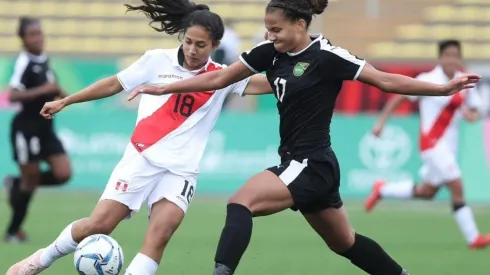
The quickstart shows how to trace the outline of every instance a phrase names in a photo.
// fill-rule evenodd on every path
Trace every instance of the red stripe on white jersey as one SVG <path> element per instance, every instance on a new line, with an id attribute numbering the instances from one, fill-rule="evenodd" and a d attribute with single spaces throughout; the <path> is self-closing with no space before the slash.
<path id="1" fill-rule="evenodd" d="M 421 131 L 420 136 L 420 150 L 423 151 L 428 149 L 433 148 L 443 135 L 453 119 L 456 112 L 462 104 L 464 99 L 462 92 L 452 95 L 450 102 L 444 107 L 439 115 L 436 119 L 429 131 L 425 133 Z"/>
<path id="2" fill-rule="evenodd" d="M 141 152 L 147 149 L 181 126 L 186 120 L 200 108 L 211 98 L 215 91 L 210 91 L 208 92 L 200 92 L 177 94 L 171 95 L 165 103 L 153 113 L 149 116 L 140 120 L 136 126 L 132 136 L 131 141 L 136 150 Z M 222 67 L 218 67 L 214 64 L 210 63 L 207 69 L 201 73 L 204 73 L 222 69 Z"/>

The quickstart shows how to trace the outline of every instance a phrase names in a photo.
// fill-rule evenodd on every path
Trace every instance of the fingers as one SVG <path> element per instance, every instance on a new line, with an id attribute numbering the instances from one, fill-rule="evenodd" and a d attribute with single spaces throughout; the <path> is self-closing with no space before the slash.
<path id="1" fill-rule="evenodd" d="M 135 90 L 131 92 L 128 96 L 127 100 L 130 101 L 134 99 L 139 93 L 139 91 L 137 90 Z"/>

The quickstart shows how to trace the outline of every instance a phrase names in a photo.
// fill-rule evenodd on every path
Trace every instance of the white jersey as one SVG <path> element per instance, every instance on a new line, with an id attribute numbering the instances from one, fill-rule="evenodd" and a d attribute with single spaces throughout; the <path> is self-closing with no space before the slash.
<path id="1" fill-rule="evenodd" d="M 458 147 L 458 124 L 461 118 L 461 107 L 465 105 L 471 108 L 478 108 L 481 101 L 478 91 L 473 89 L 469 91 L 462 91 L 451 96 L 408 96 L 409 100 L 418 101 L 421 121 L 420 130 L 420 150 L 423 152 L 433 148 L 440 143 L 444 143 L 456 156 Z M 432 71 L 420 74 L 417 79 L 437 84 L 444 84 L 450 81 L 440 66 L 436 66 Z M 462 72 L 457 72 L 455 76 L 460 76 Z"/>
<path id="2" fill-rule="evenodd" d="M 242 95 L 250 79 L 246 79 L 220 90 L 214 91 L 164 95 L 160 96 L 142 95 L 138 111 L 136 126 L 131 138 L 131 144 L 153 165 L 163 167 L 176 174 L 198 174 L 199 166 L 210 133 L 219 115 L 226 96 L 230 93 L 236 93 Z M 198 70 L 190 71 L 181 66 L 184 58 L 181 47 L 167 50 L 161 49 L 147 51 L 140 59 L 124 70 L 117 74 L 118 79 L 125 90 L 129 92 L 144 84 L 153 85 L 165 85 L 203 73 L 223 69 L 223 65 L 215 63 L 210 59 L 204 67 Z"/>

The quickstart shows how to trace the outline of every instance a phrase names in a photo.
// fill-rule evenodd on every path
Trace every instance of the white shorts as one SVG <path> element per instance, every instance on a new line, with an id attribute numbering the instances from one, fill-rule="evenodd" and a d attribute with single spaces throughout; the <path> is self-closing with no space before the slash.
<path id="1" fill-rule="evenodd" d="M 435 147 L 422 152 L 421 156 L 423 163 L 423 165 L 420 170 L 420 175 L 423 181 L 424 182 L 429 183 L 435 186 L 439 186 L 448 182 L 454 180 L 461 178 L 461 172 L 455 155 L 452 151 L 447 145 L 442 142 L 438 142 Z"/>
<path id="2" fill-rule="evenodd" d="M 185 176 L 175 174 L 164 168 L 156 166 L 148 162 L 145 157 L 138 153 L 131 144 L 127 148 L 122 158 L 113 171 L 102 195 L 99 201 L 104 200 L 112 200 L 117 201 L 125 205 L 130 209 L 137 212 L 146 200 L 149 212 L 153 204 L 164 198 L 178 206 L 186 213 L 188 207 L 191 202 L 196 189 L 197 179 L 197 175 Z"/>

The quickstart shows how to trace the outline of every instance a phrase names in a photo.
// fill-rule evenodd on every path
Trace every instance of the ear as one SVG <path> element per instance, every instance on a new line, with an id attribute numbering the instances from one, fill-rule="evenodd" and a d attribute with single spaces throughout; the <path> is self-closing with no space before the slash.
<path id="1" fill-rule="evenodd" d="M 305 20 L 304 19 L 300 19 L 297 21 L 297 25 L 300 29 L 304 29 L 306 30 L 307 28 L 307 24 Z"/>

